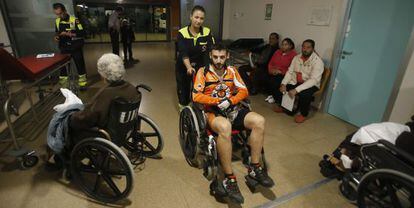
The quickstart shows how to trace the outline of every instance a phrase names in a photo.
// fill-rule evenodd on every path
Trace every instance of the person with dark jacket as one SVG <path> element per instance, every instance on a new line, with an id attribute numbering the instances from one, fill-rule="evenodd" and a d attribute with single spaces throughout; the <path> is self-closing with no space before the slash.
<path id="1" fill-rule="evenodd" d="M 176 60 L 176 71 L 177 93 L 179 102 L 178 106 L 180 110 L 190 103 L 191 87 L 192 89 L 191 82 L 192 78 L 199 68 L 203 67 L 209 63 L 209 53 L 214 42 L 214 39 L 209 28 L 202 26 L 205 18 L 205 9 L 200 6 L 196 6 L 192 9 L 190 18 L 191 20 L 191 24 L 180 29 L 178 34 L 177 41 L 178 56 Z"/>
<path id="2" fill-rule="evenodd" d="M 123 19 L 121 25 L 121 41 L 123 46 L 124 58 L 124 62 L 126 63 L 130 62 L 131 63 L 137 60 L 133 59 L 132 44 L 135 40 L 135 34 L 129 20 L 127 19 Z"/>
<path id="3" fill-rule="evenodd" d="M 273 55 L 279 48 L 279 34 L 274 32 L 269 35 L 269 43 L 261 47 L 257 48 L 251 50 L 252 56 L 258 58 L 254 58 L 254 68 L 247 67 L 249 68 L 243 68 L 243 70 L 240 69 L 239 72 L 243 80 L 246 84 L 249 90 L 249 93 L 253 95 L 257 94 L 260 91 L 269 94 L 271 94 L 270 90 L 265 87 L 268 79 L 268 65 Z M 252 73 L 252 80 L 250 80 L 250 75 L 249 77 L 248 72 Z"/>
<path id="4" fill-rule="evenodd" d="M 108 121 L 108 114 L 111 103 L 115 98 L 122 98 L 128 101 L 138 101 L 142 98 L 140 94 L 133 85 L 124 80 L 125 71 L 123 62 L 121 58 L 114 54 L 109 53 L 103 55 L 98 61 L 97 65 L 98 69 L 98 72 L 104 80 L 104 85 L 95 95 L 90 102 L 86 105 L 84 110 L 73 113 L 70 120 L 70 124 L 71 132 L 75 134 L 73 138 L 83 138 L 79 135 L 75 135 L 85 129 L 89 129 L 94 127 L 105 128 Z"/>

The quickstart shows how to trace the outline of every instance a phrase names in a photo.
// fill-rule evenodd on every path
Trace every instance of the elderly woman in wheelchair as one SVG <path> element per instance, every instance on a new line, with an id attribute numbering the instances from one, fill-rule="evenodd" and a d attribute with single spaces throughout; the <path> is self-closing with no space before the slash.
<path id="1" fill-rule="evenodd" d="M 376 123 L 361 127 L 359 130 L 352 134 L 348 135 L 335 151 L 330 155 L 325 155 L 319 164 L 323 176 L 342 180 L 339 187 L 342 195 L 352 202 L 357 203 L 359 207 L 414 207 L 414 120 L 404 125 L 390 122 Z"/>
<path id="2" fill-rule="evenodd" d="M 138 113 L 141 99 L 140 87 L 152 91 L 148 86 L 140 85 L 136 87 L 124 80 L 125 71 L 122 59 L 114 54 L 104 54 L 97 62 L 98 71 L 104 80 L 104 85 L 84 108 L 72 109 L 67 104 L 68 100 L 79 98 L 67 98 L 62 108 L 66 108 L 66 114 L 56 113 L 49 126 L 49 135 L 51 127 L 66 123 L 59 122 L 58 118 L 63 118 L 62 114 L 68 116 L 63 120 L 68 124 L 61 127 L 67 134 L 61 134 L 63 139 L 63 148 L 57 148 L 59 143 L 48 138 L 48 145 L 54 152 L 55 163 L 65 169 L 69 179 L 73 179 L 88 196 L 102 202 L 115 202 L 128 196 L 134 186 L 134 174 L 132 164 L 139 164 L 135 161 L 143 162 L 144 158 L 159 154 L 163 147 L 162 137 L 156 124 L 144 114 Z"/>
<path id="3" fill-rule="evenodd" d="M 248 96 L 248 91 L 241 79 L 238 72 L 234 67 L 226 66 L 226 60 L 230 57 L 226 47 L 220 44 L 216 44 L 212 49 L 210 54 L 211 64 L 198 70 L 194 83 L 193 98 L 194 104 L 183 109 L 180 115 L 180 140 L 185 157 L 190 165 L 204 168 L 204 174 L 209 180 L 213 180 L 210 186 L 211 193 L 220 197 L 227 197 L 232 201 L 238 203 L 243 203 L 244 199 L 240 192 L 231 164 L 232 160 L 233 146 L 237 144 L 242 147 L 243 162 L 247 168 L 246 182 L 249 188 L 253 188 L 257 185 L 261 185 L 269 188 L 273 186 L 274 182 L 268 175 L 264 156 L 263 145 L 265 120 L 261 115 L 250 111 L 250 106 L 244 101 Z M 224 174 L 224 179 L 219 181 L 217 177 L 217 171 L 219 161 L 221 166 L 221 170 Z"/>

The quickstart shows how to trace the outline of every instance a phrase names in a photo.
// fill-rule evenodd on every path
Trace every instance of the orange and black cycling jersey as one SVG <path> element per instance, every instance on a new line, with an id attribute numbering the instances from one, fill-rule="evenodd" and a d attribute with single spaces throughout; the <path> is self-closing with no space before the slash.
<path id="1" fill-rule="evenodd" d="M 237 104 L 248 97 L 248 91 L 239 74 L 236 68 L 231 66 L 227 66 L 222 76 L 218 76 L 217 74 L 211 66 L 207 66 L 199 69 L 196 76 L 194 84 L 193 95 L 193 101 L 197 103 L 203 104 L 207 106 L 214 106 L 218 105 L 221 100 L 227 98 L 228 98 L 233 106 Z"/>

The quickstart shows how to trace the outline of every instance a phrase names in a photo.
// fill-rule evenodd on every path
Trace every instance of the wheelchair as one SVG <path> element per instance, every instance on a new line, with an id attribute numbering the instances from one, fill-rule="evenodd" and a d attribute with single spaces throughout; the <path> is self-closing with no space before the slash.
<path id="1" fill-rule="evenodd" d="M 217 150 L 216 148 L 215 133 L 208 127 L 205 113 L 202 106 L 196 103 L 192 103 L 191 105 L 187 106 L 181 111 L 179 124 L 180 136 L 179 138 L 182 151 L 187 162 L 191 166 L 199 169 L 203 169 L 203 174 L 206 179 L 210 181 L 217 181 L 219 172 L 219 160 Z M 246 130 L 232 130 L 233 154 L 233 158 L 241 159 L 243 164 L 248 167 L 250 163 L 250 148 L 248 144 L 248 139 L 250 135 L 250 131 Z M 248 176 L 245 176 L 246 183 L 250 190 L 254 192 L 259 183 Z M 261 164 L 263 169 L 267 172 L 269 167 L 264 154 L 264 149 L 262 149 L 261 156 Z M 241 106 L 250 109 L 250 104 L 246 100 L 242 102 Z M 214 194 L 213 182 L 210 186 L 210 192 L 213 196 Z M 234 153 L 240 153 L 241 158 Z"/>
<path id="2" fill-rule="evenodd" d="M 360 167 L 356 170 L 346 172 L 343 177 L 339 187 L 341 194 L 352 202 L 357 203 L 359 208 L 380 207 L 385 207 L 387 208 L 396 207 L 400 208 L 405 207 L 414 207 L 414 156 L 402 150 L 386 140 L 379 140 L 377 143 L 362 145 L 360 149 L 361 156 L 358 158 L 361 163 Z"/>
<path id="3" fill-rule="evenodd" d="M 93 128 L 81 133 L 89 136 L 74 139 L 69 134 L 69 141 L 66 141 L 63 153 L 57 156 L 63 160 L 68 178 L 72 180 L 90 197 L 101 202 L 108 203 L 112 203 L 128 197 L 132 190 L 134 185 L 134 170 L 133 165 L 140 158 L 140 165 L 146 157 L 151 157 L 160 153 L 163 148 L 163 138 L 157 125 L 147 116 L 139 112 L 140 101 L 134 102 L 130 102 L 117 98 L 112 101 L 109 113 L 108 123 L 105 129 Z M 138 93 L 141 88 L 151 92 L 150 87 L 143 85 L 136 86 Z"/>

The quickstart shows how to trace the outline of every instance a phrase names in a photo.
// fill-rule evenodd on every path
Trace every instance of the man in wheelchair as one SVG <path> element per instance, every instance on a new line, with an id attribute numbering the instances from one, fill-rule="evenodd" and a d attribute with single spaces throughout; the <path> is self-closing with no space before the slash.
<path id="1" fill-rule="evenodd" d="M 247 172 L 247 177 L 256 181 L 264 187 L 272 187 L 274 183 L 265 170 L 261 167 L 260 162 L 264 139 L 264 132 L 265 120 L 263 116 L 251 111 L 240 103 L 248 97 L 248 91 L 235 67 L 225 65 L 229 57 L 229 53 L 226 47 L 221 44 L 214 45 L 210 54 L 211 63 L 207 66 L 199 70 L 195 78 L 193 93 L 193 101 L 204 106 L 208 126 L 216 135 L 217 150 L 222 169 L 224 176 L 222 183 L 217 183 L 216 191 L 221 195 L 226 195 L 232 200 L 239 203 L 243 203 L 244 199 L 240 192 L 231 164 L 232 160 L 232 129 L 241 130 L 246 129 L 251 131 L 250 137 L 248 141 L 250 148 L 251 160 Z"/>

